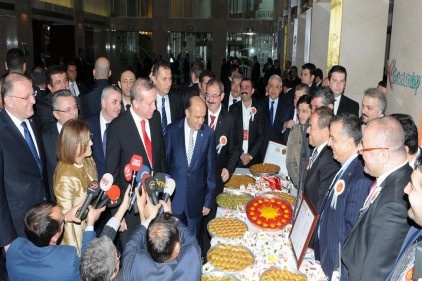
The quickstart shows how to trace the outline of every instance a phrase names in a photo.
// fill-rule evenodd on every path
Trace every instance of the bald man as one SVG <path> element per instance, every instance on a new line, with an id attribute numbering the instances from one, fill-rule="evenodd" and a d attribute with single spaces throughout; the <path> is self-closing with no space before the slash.
<path id="1" fill-rule="evenodd" d="M 207 112 L 205 103 L 200 96 L 194 96 L 189 99 L 185 112 L 186 117 L 169 125 L 165 140 L 166 158 L 168 162 L 169 174 L 175 180 L 177 188 L 174 194 L 172 205 L 173 212 L 181 221 L 187 225 L 191 235 L 195 236 L 201 245 L 203 217 L 207 215 L 214 204 L 215 198 L 216 174 L 216 148 L 214 137 L 214 130 L 204 124 L 205 116 Z"/>
<path id="2" fill-rule="evenodd" d="M 93 72 L 93 76 L 95 81 L 90 89 L 87 94 L 80 96 L 84 114 L 85 117 L 89 117 L 93 115 L 98 114 L 101 110 L 101 98 L 102 92 L 105 87 L 110 85 L 109 78 L 111 75 L 110 64 L 109 60 L 105 57 L 100 57 L 95 61 L 95 66 Z"/>

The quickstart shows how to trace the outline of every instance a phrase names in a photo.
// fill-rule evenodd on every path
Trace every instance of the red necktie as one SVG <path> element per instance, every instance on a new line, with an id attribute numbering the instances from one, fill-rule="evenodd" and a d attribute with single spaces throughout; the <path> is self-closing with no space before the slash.
<path id="1" fill-rule="evenodd" d="M 215 122 L 216 116 L 212 115 L 210 115 L 211 120 L 210 124 L 210 128 L 214 130 L 215 130 Z"/>
<path id="2" fill-rule="evenodd" d="M 141 120 L 141 126 L 144 143 L 145 148 L 147 153 L 148 158 L 151 165 L 151 170 L 153 165 L 152 158 L 152 148 L 151 141 L 146 132 L 145 121 L 146 120 Z"/>

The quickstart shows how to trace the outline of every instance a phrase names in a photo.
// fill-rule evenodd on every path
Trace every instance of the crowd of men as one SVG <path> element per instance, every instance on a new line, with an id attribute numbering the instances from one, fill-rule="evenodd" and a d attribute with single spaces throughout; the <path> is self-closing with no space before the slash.
<path id="1" fill-rule="evenodd" d="M 215 199 L 237 167 L 246 168 L 263 161 L 269 141 L 288 145 L 287 169 L 300 197 L 308 199 L 319 213 L 320 218 L 310 244 L 329 279 L 341 272 L 341 280 L 396 280 L 413 269 L 414 259 L 409 263 L 407 257 L 415 254 L 406 249 L 414 246 L 421 236 L 418 200 L 422 201 L 421 160 L 417 128 L 411 117 L 404 114 L 385 115 L 387 104 L 386 95 L 374 87 L 365 90 L 360 104 L 345 95 L 347 72 L 345 67 L 337 65 L 330 69 L 325 83 L 321 70 L 311 63 L 304 64 L 298 79 L 298 68 L 287 61 L 283 72 L 276 61 L 268 60 L 261 75 L 259 65 L 254 65 L 251 78 L 243 77 L 234 59 L 220 80 L 198 59 L 191 66 L 191 83 L 177 92 L 172 91 L 172 69 L 166 61 L 155 61 L 148 78 L 137 78 L 131 69 L 123 69 L 116 86 L 110 82 L 110 61 L 105 57 L 97 58 L 93 72 L 94 82 L 89 89 L 77 80 L 77 63 L 69 62 L 65 68 L 59 66 L 35 67 L 28 79 L 24 54 L 18 49 L 10 49 L 7 54 L 6 66 L 9 74 L 3 78 L 1 88 L 3 107 L 0 116 L 0 240 L 11 280 L 56 280 L 60 274 L 71 280 L 150 280 L 154 277 L 164 280 L 198 280 L 210 242 L 206 224 L 216 216 Z M 86 119 L 93 137 L 93 155 L 99 176 L 109 172 L 125 196 L 119 208 L 108 210 L 90 208 L 81 257 L 70 247 L 58 245 L 64 224 L 81 222 L 74 216 L 79 206 L 62 215 L 54 201 L 53 176 L 57 162 L 56 143 L 63 124 L 70 119 Z M 127 211 L 129 190 L 124 168 L 135 154 L 140 155 L 151 174 L 166 173 L 176 181 L 176 189 L 171 199 L 171 207 L 163 202 L 155 207 L 145 193 L 136 195 L 139 214 Z M 156 217 L 159 205 L 165 206 L 165 213 Z M 123 249 L 122 267 L 117 249 Z M 119 239 L 112 242 L 120 226 Z M 255 84 L 264 82 L 262 92 Z M 55 264 L 55 273 L 46 269 Z M 100 238 L 94 241 L 95 231 Z"/>

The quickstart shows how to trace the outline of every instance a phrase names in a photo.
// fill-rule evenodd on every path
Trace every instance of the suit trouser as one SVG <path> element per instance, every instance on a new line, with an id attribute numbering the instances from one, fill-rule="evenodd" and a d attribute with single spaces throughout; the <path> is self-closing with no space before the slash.
<path id="1" fill-rule="evenodd" d="M 191 218 L 187 214 L 186 210 L 181 214 L 175 214 L 178 219 L 187 226 L 189 230 L 191 235 L 196 237 L 197 240 L 199 245 L 201 245 L 202 241 L 203 222 L 204 220 L 202 214 L 200 216 Z"/>

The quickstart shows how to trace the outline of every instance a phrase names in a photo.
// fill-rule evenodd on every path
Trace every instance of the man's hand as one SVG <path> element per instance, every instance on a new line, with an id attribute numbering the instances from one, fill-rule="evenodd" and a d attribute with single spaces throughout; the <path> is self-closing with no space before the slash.
<path id="1" fill-rule="evenodd" d="M 221 177 L 223 182 L 225 182 L 229 180 L 229 175 L 230 177 L 228 170 L 225 168 L 222 169 Z"/>
<path id="2" fill-rule="evenodd" d="M 119 232 L 123 232 L 127 230 L 128 230 L 128 229 L 125 219 L 123 218 L 120 224 L 119 231 Z"/>
<path id="3" fill-rule="evenodd" d="M 83 201 L 73 207 L 65 214 L 64 215 L 64 219 L 66 223 L 70 222 L 74 223 L 78 223 L 78 225 L 81 221 L 80 219 L 76 217 L 76 214 L 79 208 L 83 205 Z"/>
<path id="4" fill-rule="evenodd" d="M 290 120 L 289 120 L 285 122 L 284 122 L 283 127 L 284 131 L 286 129 L 292 129 L 294 127 L 295 123 L 292 119 Z"/>
<path id="5" fill-rule="evenodd" d="M 204 206 L 203 207 L 202 212 L 203 216 L 207 216 L 209 214 L 210 210 L 210 209 Z"/>
<path id="6" fill-rule="evenodd" d="M 251 160 L 251 156 L 249 154 L 245 153 L 243 153 L 240 157 L 240 158 L 242 162 L 242 164 L 246 166 Z"/>
<path id="7" fill-rule="evenodd" d="M 105 210 L 106 206 L 103 207 L 99 209 L 94 209 L 90 204 L 88 207 L 87 223 L 87 226 L 94 226 L 95 223 L 99 218 L 102 212 Z"/>
<path id="8" fill-rule="evenodd" d="M 159 202 L 163 207 L 163 211 L 168 213 L 172 213 L 171 204 L 171 200 L 169 199 L 166 203 L 164 200 L 160 200 Z"/>
<path id="9" fill-rule="evenodd" d="M 157 215 L 158 211 L 161 206 L 161 203 L 160 203 L 156 205 L 153 204 L 151 199 L 148 195 L 147 202 L 147 203 L 145 207 L 146 211 L 148 214 L 147 219 L 151 219 L 150 220 L 154 219 Z"/>

